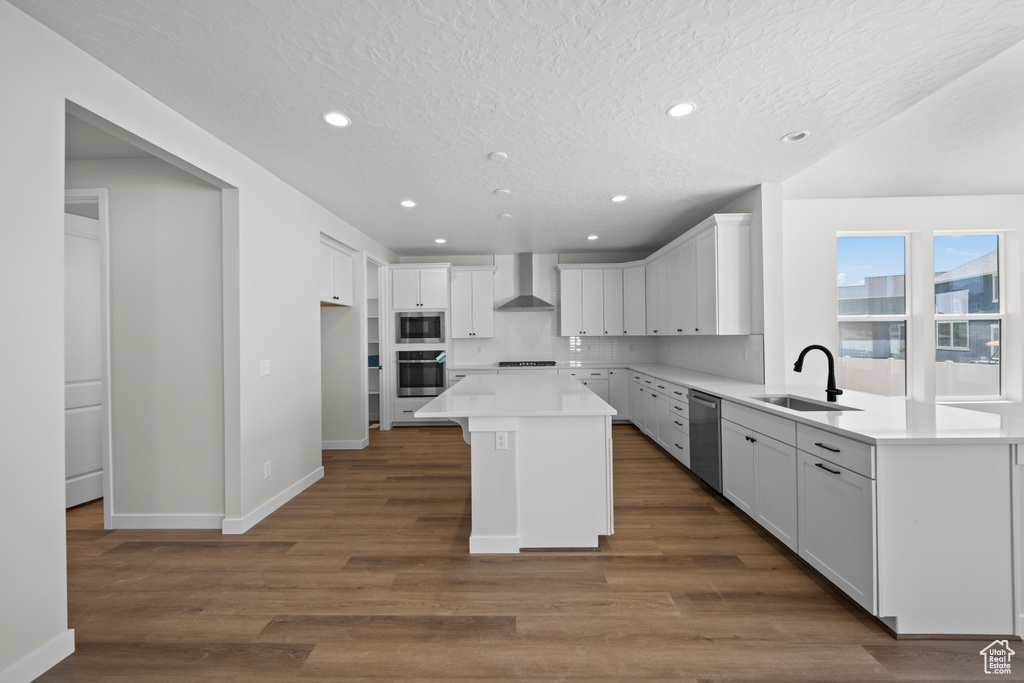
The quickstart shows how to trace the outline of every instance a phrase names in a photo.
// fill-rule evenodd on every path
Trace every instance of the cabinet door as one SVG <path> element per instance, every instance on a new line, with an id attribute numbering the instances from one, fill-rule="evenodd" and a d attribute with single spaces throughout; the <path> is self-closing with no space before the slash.
<path id="1" fill-rule="evenodd" d="M 472 276 L 472 306 L 473 338 L 494 337 L 494 273 L 486 271 L 473 271 Z M 453 300 L 455 295 L 455 289 L 453 285 L 452 292 Z"/>
<path id="2" fill-rule="evenodd" d="M 582 292 L 581 315 L 582 334 L 589 336 L 602 336 L 604 332 L 603 312 L 604 306 L 604 296 L 603 271 L 594 269 L 582 270 Z"/>
<path id="3" fill-rule="evenodd" d="M 397 310 L 404 309 L 414 309 L 419 308 L 419 271 L 411 269 L 392 270 L 392 294 L 393 308 Z"/>
<path id="4" fill-rule="evenodd" d="M 684 307 L 683 303 L 685 299 L 684 284 L 684 276 L 682 246 L 680 245 L 669 252 L 666 256 L 666 317 L 666 332 L 671 335 L 680 335 L 688 332 L 684 328 Z"/>
<path id="5" fill-rule="evenodd" d="M 679 295 L 680 299 L 679 303 L 681 324 L 684 334 L 695 334 L 697 327 L 697 275 L 696 240 L 690 240 L 680 245 L 679 264 L 682 276 Z"/>
<path id="6" fill-rule="evenodd" d="M 644 419 L 645 413 L 645 391 L 640 383 L 631 382 L 630 387 L 630 401 L 629 416 L 632 423 L 642 431 L 645 431 L 645 423 Z"/>
<path id="7" fill-rule="evenodd" d="M 575 270 L 561 270 L 560 277 L 561 300 L 560 305 L 560 336 L 579 336 L 583 330 L 581 318 L 582 288 L 582 271 Z"/>
<path id="8" fill-rule="evenodd" d="M 799 555 L 868 611 L 875 615 L 875 541 L 874 528 L 875 482 L 864 476 L 798 450 L 798 494 L 799 528 L 798 541 Z"/>
<path id="9" fill-rule="evenodd" d="M 756 439 L 755 474 L 755 491 L 754 495 L 755 509 L 754 520 L 793 550 L 797 551 L 797 452 L 795 447 L 765 436 L 754 433 L 751 435 Z"/>
<path id="10" fill-rule="evenodd" d="M 348 254 L 332 248 L 333 294 L 333 303 L 349 306 L 353 306 L 353 275 L 352 257 Z"/>
<path id="11" fill-rule="evenodd" d="M 646 335 L 646 304 L 645 267 L 640 266 L 623 269 L 623 311 L 624 335 Z"/>
<path id="12" fill-rule="evenodd" d="M 718 292 L 717 281 L 717 257 L 716 230 L 711 228 L 696 238 L 696 332 L 702 335 L 712 335 L 717 334 L 717 296 Z"/>
<path id="13" fill-rule="evenodd" d="M 453 338 L 470 338 L 474 330 L 474 290 L 473 273 L 465 271 L 457 271 L 453 270 L 451 274 L 451 332 Z"/>
<path id="14" fill-rule="evenodd" d="M 647 335 L 666 334 L 666 294 L 667 284 L 666 261 L 663 256 L 648 264 L 646 272 L 647 316 Z"/>
<path id="15" fill-rule="evenodd" d="M 655 398 L 657 426 L 656 441 L 666 450 L 671 452 L 673 450 L 672 441 L 674 437 L 674 432 L 670 402 L 667 396 L 659 393 L 655 393 Z"/>
<path id="16" fill-rule="evenodd" d="M 671 435 L 669 453 L 682 464 L 688 468 L 690 467 L 690 461 L 689 438 L 688 434 L 678 429 L 671 429 Z"/>
<path id="17" fill-rule="evenodd" d="M 319 255 L 320 279 L 320 302 L 333 303 L 334 289 L 333 259 L 332 257 L 334 250 L 321 242 Z"/>
<path id="18" fill-rule="evenodd" d="M 755 506 L 755 488 L 754 441 L 750 431 L 727 420 L 721 420 L 722 448 L 722 494 L 753 518 Z"/>
<path id="19" fill-rule="evenodd" d="M 624 334 L 623 289 L 623 271 L 619 269 L 604 269 L 603 274 L 603 316 L 604 334 L 610 336 L 620 336 Z"/>
<path id="20" fill-rule="evenodd" d="M 609 402 L 618 413 L 615 418 L 621 419 L 630 417 L 629 404 L 629 395 L 630 379 L 628 371 L 624 370 L 609 370 Z"/>
<path id="21" fill-rule="evenodd" d="M 609 380 L 597 379 L 599 380 L 585 380 L 581 382 L 586 386 L 600 398 L 607 403 L 609 402 Z"/>
<path id="22" fill-rule="evenodd" d="M 651 390 L 645 388 L 644 393 L 644 433 L 656 441 L 657 441 L 657 394 Z"/>
<path id="23" fill-rule="evenodd" d="M 420 303 L 422 309 L 439 310 L 448 308 L 448 271 L 439 267 L 432 269 L 425 269 L 420 271 Z"/>

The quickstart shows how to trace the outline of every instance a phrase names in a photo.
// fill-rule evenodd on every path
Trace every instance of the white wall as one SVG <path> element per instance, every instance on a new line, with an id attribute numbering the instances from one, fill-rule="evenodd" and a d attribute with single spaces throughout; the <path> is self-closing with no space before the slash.
<path id="1" fill-rule="evenodd" d="M 802 348 L 818 342 L 834 350 L 837 346 L 836 236 L 840 233 L 891 231 L 909 234 L 910 266 L 913 272 L 926 277 L 912 277 L 910 362 L 911 366 L 910 398 L 926 401 L 935 400 L 934 359 L 934 297 L 928 276 L 933 270 L 933 238 L 935 231 L 1000 232 L 1004 234 L 1003 286 L 1007 293 L 1002 348 L 1009 350 L 1002 355 L 1005 391 L 1009 402 L 959 405 L 997 413 L 1022 415 L 1022 326 L 1021 231 L 1024 226 L 1024 195 L 985 196 L 799 200 L 788 200 L 783 203 L 785 230 L 783 275 L 785 322 L 784 339 L 786 359 L 795 359 Z M 803 374 L 795 374 L 787 364 L 784 380 L 790 383 L 824 382 L 826 367 L 822 354 L 809 355 Z"/>
<path id="2" fill-rule="evenodd" d="M 113 515 L 168 514 L 224 514 L 224 460 L 221 213 L 221 191 L 159 159 L 67 161 L 65 178 L 68 188 L 107 188 L 110 203 L 111 363 L 113 484 Z"/>
<path id="3" fill-rule="evenodd" d="M 238 203 L 225 202 L 226 230 L 223 241 L 226 345 L 225 384 L 226 423 L 225 512 L 230 517 L 244 517 L 319 467 L 321 450 L 320 337 L 318 282 L 319 232 L 359 250 L 366 249 L 391 262 L 397 256 L 5 2 L 0 0 L 0 110 L 5 114 L 0 133 L 0 178 L 5 196 L 0 206 L 0 288 L 0 315 L 6 333 L 0 336 L 0 431 L 4 435 L 0 461 L 5 475 L 0 486 L 0 533 L 5 549 L 0 575 L 0 673 L 67 632 L 67 619 L 63 489 L 63 245 L 64 117 L 69 100 L 238 189 L 224 194 Z M 261 358 L 273 361 L 273 374 L 262 379 L 257 372 Z M 363 349 L 350 349 L 353 366 L 365 364 Z M 363 297 L 362 266 L 356 267 L 356 298 Z M 263 479 L 263 462 L 273 459 L 273 477 Z"/>

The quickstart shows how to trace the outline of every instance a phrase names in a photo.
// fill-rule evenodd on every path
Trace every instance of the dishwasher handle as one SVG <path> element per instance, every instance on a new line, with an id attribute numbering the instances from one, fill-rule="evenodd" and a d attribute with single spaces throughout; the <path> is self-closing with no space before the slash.
<path id="1" fill-rule="evenodd" d="M 717 410 L 720 406 L 716 403 L 702 398 L 700 398 L 692 394 L 688 397 L 690 402 L 695 402 L 708 408 Z"/>

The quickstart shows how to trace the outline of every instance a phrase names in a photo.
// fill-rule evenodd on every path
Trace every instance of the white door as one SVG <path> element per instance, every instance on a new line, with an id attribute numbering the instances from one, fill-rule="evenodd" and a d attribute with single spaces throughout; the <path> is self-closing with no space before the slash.
<path id="1" fill-rule="evenodd" d="M 448 273 L 447 269 L 436 268 L 420 270 L 420 302 L 423 308 L 429 310 L 440 310 L 448 308 Z"/>
<path id="2" fill-rule="evenodd" d="M 392 286 L 393 308 L 398 310 L 418 309 L 420 302 L 420 294 L 419 287 L 420 283 L 419 270 L 409 269 L 400 269 L 392 271 Z"/>
<path id="3" fill-rule="evenodd" d="M 104 496 L 104 471 L 109 445 L 105 272 L 106 268 L 106 245 L 104 221 L 65 212 L 65 445 L 66 507 L 72 507 Z"/>
<path id="4" fill-rule="evenodd" d="M 755 477 L 754 446 L 756 438 L 746 429 L 727 420 L 721 420 L 722 482 L 722 494 L 750 516 L 754 516 L 755 504 Z"/>

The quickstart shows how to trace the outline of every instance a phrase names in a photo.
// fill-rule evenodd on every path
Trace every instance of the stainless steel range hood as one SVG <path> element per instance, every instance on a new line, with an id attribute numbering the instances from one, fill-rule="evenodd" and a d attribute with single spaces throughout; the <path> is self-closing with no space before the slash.
<path id="1" fill-rule="evenodd" d="M 518 295 L 508 302 L 498 307 L 497 311 L 555 311 L 555 306 L 533 295 L 533 253 L 520 253 L 515 256 L 518 287 Z"/>

